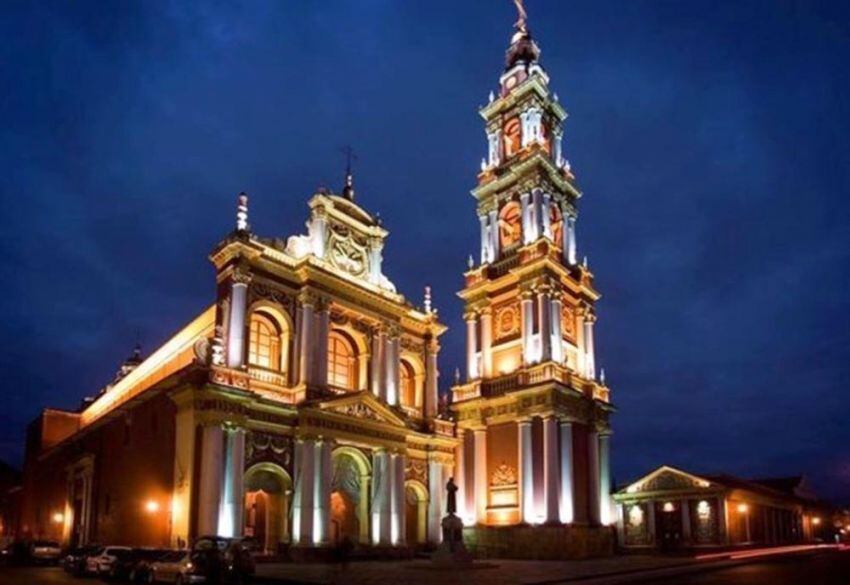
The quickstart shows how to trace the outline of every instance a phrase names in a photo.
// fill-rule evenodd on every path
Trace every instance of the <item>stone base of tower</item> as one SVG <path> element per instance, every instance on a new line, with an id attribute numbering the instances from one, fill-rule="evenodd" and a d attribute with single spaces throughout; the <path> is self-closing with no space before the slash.
<path id="1" fill-rule="evenodd" d="M 471 553 L 477 558 L 496 558 L 550 560 L 568 560 L 611 556 L 614 552 L 615 539 L 614 528 L 609 526 L 565 525 L 539 526 L 518 525 L 514 526 L 478 526 L 464 528 L 464 542 Z"/>

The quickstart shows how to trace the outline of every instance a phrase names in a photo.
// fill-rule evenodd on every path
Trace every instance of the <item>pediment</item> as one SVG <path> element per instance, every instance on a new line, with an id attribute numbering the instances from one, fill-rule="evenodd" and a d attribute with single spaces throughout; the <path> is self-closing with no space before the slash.
<path id="1" fill-rule="evenodd" d="M 362 391 L 355 394 L 332 399 L 322 402 L 318 407 L 321 411 L 363 420 L 387 424 L 400 427 L 406 427 L 405 420 L 390 408 L 377 399 L 369 391 Z"/>
<path id="2" fill-rule="evenodd" d="M 707 480 L 689 473 L 667 466 L 663 466 L 628 486 L 624 491 L 630 494 L 661 491 L 677 491 L 682 490 L 705 489 L 713 486 L 711 482 Z"/>

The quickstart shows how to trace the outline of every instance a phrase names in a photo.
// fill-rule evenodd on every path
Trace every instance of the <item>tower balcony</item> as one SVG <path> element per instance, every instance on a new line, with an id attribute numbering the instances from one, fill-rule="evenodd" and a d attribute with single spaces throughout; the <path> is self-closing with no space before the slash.
<path id="1" fill-rule="evenodd" d="M 552 382 L 560 384 L 579 392 L 588 398 L 606 403 L 610 402 L 610 389 L 606 386 L 595 381 L 583 378 L 564 366 L 555 362 L 549 361 L 524 367 L 516 372 L 492 378 L 472 380 L 466 383 L 457 385 L 452 388 L 452 403 L 457 403 L 479 398 L 493 398 L 504 394 L 534 386 Z"/>
<path id="2" fill-rule="evenodd" d="M 254 393 L 269 399 L 290 404 L 295 404 L 303 400 L 306 396 L 306 388 L 297 386 L 293 387 L 289 386 L 286 373 L 251 365 L 244 369 L 229 368 L 220 366 L 211 366 L 209 378 L 212 383 Z"/>

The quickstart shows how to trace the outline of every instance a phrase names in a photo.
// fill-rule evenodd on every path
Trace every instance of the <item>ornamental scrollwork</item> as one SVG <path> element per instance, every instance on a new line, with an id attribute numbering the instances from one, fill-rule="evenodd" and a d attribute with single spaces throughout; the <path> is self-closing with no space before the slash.
<path id="1" fill-rule="evenodd" d="M 500 486 L 517 485 L 517 474 L 515 468 L 506 464 L 505 462 L 502 462 L 496 469 L 491 476 L 491 480 L 490 482 L 491 486 Z"/>
<path id="2" fill-rule="evenodd" d="M 410 480 L 416 480 L 426 485 L 427 485 L 427 462 L 423 460 L 409 458 L 406 463 L 405 472 L 405 479 Z"/>
<path id="3" fill-rule="evenodd" d="M 290 438 L 266 433 L 252 431 L 247 434 L 246 441 L 245 465 L 246 469 L 256 464 L 265 462 L 277 464 L 285 470 L 290 471 L 292 460 L 292 443 Z"/>

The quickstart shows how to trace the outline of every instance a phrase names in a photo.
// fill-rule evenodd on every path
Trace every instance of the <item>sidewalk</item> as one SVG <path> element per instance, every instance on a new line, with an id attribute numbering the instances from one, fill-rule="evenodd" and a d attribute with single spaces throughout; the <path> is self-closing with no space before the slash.
<path id="1" fill-rule="evenodd" d="M 724 567 L 778 554 L 797 554 L 830 547 L 796 546 L 789 547 L 723 553 L 700 557 L 624 556 L 599 559 L 567 561 L 490 560 L 477 562 L 474 569 L 449 571 L 435 569 L 428 560 L 400 561 L 373 561 L 353 562 L 344 570 L 335 565 L 278 563 L 261 564 L 257 565 L 257 575 L 262 583 L 308 584 L 313 585 L 390 585 L 396 583 L 412 585 L 551 585 L 576 581 L 588 583 L 608 582 L 615 583 L 643 577 L 674 575 L 680 573 Z"/>

